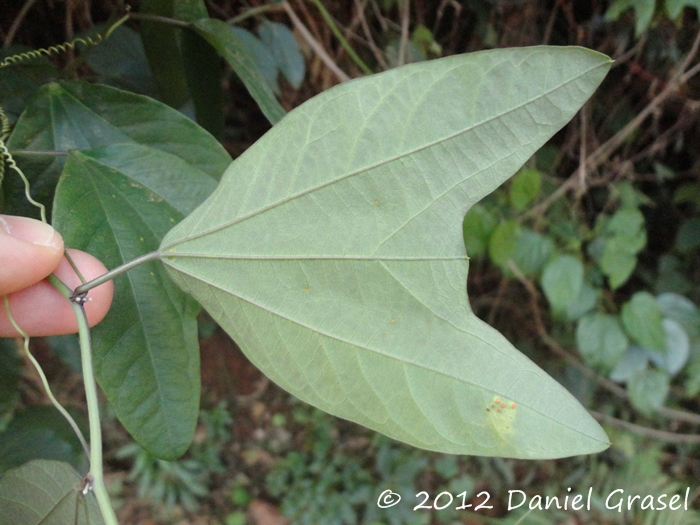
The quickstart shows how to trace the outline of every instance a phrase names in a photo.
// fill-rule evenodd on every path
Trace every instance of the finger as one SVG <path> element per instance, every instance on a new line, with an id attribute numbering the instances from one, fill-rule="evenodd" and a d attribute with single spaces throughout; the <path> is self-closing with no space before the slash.
<path id="1" fill-rule="evenodd" d="M 10 310 L 14 319 L 21 328 L 31 336 L 57 335 L 77 332 L 78 328 L 74 312 L 69 301 L 65 298 L 47 281 L 42 281 L 32 286 L 9 295 Z M 111 304 L 113 293 L 113 283 L 110 281 L 89 291 L 88 296 L 89 300 L 84 304 L 90 327 L 103 319 Z M 68 250 L 74 262 L 87 281 L 92 280 L 108 271 L 100 261 L 89 254 L 75 250 Z M 54 272 L 57 277 L 71 289 L 82 283 L 71 267 L 67 260 L 63 258 Z M 13 337 L 18 335 L 8 319 L 4 307 L 0 306 L 0 337 Z"/>
<path id="2" fill-rule="evenodd" d="M 36 220 L 24 217 L 0 215 L 0 296 L 20 290 L 40 281 L 52 273 L 59 263 L 63 255 L 64 247 L 62 237 L 49 225 Z"/>

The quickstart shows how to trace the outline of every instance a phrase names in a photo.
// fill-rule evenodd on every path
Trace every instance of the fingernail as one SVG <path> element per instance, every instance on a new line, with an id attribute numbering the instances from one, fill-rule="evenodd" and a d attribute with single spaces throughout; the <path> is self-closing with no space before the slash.
<path id="1" fill-rule="evenodd" d="M 62 247 L 62 238 L 54 228 L 47 224 L 37 220 L 24 217 L 3 215 L 5 216 L 0 216 L 0 225 L 6 233 L 20 240 L 34 244 L 58 249 Z"/>

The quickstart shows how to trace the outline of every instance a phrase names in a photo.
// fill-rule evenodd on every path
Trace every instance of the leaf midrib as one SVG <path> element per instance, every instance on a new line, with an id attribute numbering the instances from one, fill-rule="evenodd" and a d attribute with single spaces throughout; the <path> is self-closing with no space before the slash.
<path id="1" fill-rule="evenodd" d="M 396 161 L 455 138 L 519 110 L 580 79 L 595 70 L 606 66 L 606 64 L 598 64 L 582 73 L 535 97 L 529 99 L 503 112 L 439 139 L 390 157 L 369 165 L 341 175 L 331 180 L 311 187 L 254 211 L 226 222 L 218 226 L 172 242 L 161 247 L 161 250 L 166 250 L 188 241 L 194 240 L 229 227 L 303 196 L 317 191 L 336 183 Z M 365 119 L 366 123 L 370 119 Z"/>

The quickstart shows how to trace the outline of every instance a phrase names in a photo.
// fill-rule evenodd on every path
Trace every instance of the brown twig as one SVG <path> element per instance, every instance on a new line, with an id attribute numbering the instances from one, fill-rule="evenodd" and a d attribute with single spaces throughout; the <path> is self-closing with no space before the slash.
<path id="1" fill-rule="evenodd" d="M 700 434 L 684 434 L 659 430 L 635 424 L 601 413 L 594 411 L 588 411 L 599 421 L 634 433 L 643 436 L 670 443 L 700 444 Z"/>
<path id="2" fill-rule="evenodd" d="M 14 20 L 5 38 L 3 43 L 4 47 L 8 47 L 11 44 L 15 37 L 17 32 L 28 12 L 37 0 L 27 0 L 20 10 L 17 16 Z"/>
<path id="3" fill-rule="evenodd" d="M 400 0 L 399 7 L 401 14 L 401 34 L 397 65 L 400 67 L 406 63 L 406 57 L 409 33 L 410 13 L 410 0 Z"/>
<path id="4" fill-rule="evenodd" d="M 377 47 L 372 35 L 364 13 L 367 2 L 366 0 L 362 4 L 361 0 L 354 0 L 358 18 L 366 38 L 368 46 L 374 55 L 377 62 L 382 68 L 384 70 L 388 70 L 389 67 L 384 58 L 382 51 Z"/>
<path id="5" fill-rule="evenodd" d="M 304 24 L 296 15 L 287 1 L 286 1 L 281 4 L 295 27 L 304 39 L 324 63 L 336 76 L 341 82 L 350 81 L 350 77 L 338 67 L 323 47 L 311 34 Z"/>

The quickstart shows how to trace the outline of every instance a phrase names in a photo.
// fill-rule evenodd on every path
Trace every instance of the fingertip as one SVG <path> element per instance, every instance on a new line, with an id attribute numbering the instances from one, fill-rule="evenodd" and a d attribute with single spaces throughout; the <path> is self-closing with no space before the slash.
<path id="1" fill-rule="evenodd" d="M 63 239 L 59 233 L 49 225 L 40 221 L 25 217 L 0 215 L 0 295 L 5 295 L 25 288 L 39 282 L 52 273 L 62 259 L 64 251 Z"/>
<path id="2" fill-rule="evenodd" d="M 11 313 L 17 324 L 30 336 L 44 336 L 76 333 L 78 329 L 75 313 L 69 301 L 45 279 L 40 282 L 11 294 L 8 296 Z M 113 283 L 109 281 L 89 291 L 84 305 L 90 327 L 94 326 L 106 316 L 113 298 Z M 98 259 L 84 252 L 76 250 L 68 250 L 69 254 L 84 278 L 88 281 L 106 273 L 107 269 Z M 53 273 L 67 286 L 72 289 L 83 283 L 64 256 Z M 0 337 L 14 337 L 18 335 L 7 318 L 4 308 L 0 307 Z"/>

